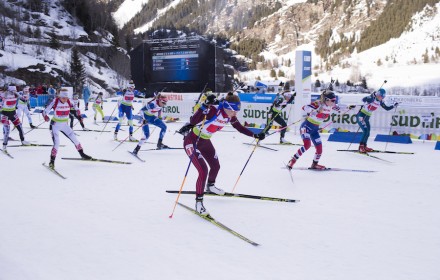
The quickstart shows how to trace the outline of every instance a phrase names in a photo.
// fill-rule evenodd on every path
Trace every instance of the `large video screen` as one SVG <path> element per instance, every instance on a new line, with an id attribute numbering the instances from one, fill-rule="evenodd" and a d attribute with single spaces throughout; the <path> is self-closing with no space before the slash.
<path id="1" fill-rule="evenodd" d="M 181 49 L 177 50 L 157 51 L 152 53 L 152 81 L 155 82 L 190 81 L 199 79 L 199 56 L 196 49 Z"/>

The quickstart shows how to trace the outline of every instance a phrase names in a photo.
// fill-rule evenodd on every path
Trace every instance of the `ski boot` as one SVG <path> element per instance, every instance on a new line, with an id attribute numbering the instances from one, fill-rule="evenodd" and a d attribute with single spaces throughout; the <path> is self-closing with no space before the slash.
<path id="1" fill-rule="evenodd" d="M 54 169 L 54 165 L 55 157 L 53 156 L 50 157 L 49 167 L 53 169 Z"/>
<path id="2" fill-rule="evenodd" d="M 82 159 L 87 160 L 93 159 L 92 158 L 92 157 L 84 153 L 82 149 L 78 150 L 78 151 Z"/>
<path id="3" fill-rule="evenodd" d="M 118 141 L 118 140 L 117 136 L 118 132 L 115 132 L 114 135 L 114 140 L 117 141 Z"/>
<path id="4" fill-rule="evenodd" d="M 168 146 L 162 143 L 162 139 L 159 139 L 157 144 L 157 148 L 158 150 L 170 148 Z"/>
<path id="5" fill-rule="evenodd" d="M 368 152 L 372 152 L 375 150 L 371 148 L 370 148 L 365 145 L 364 148 L 366 153 L 367 152 L 368 154 Z"/>
<path id="6" fill-rule="evenodd" d="M 141 148 L 138 144 L 133 151 L 132 153 L 136 155 L 137 155 L 139 150 L 141 149 L 139 148 Z"/>
<path id="7" fill-rule="evenodd" d="M 364 148 L 366 147 L 365 144 L 360 144 L 358 149 L 359 153 L 367 153 L 366 149 Z"/>
<path id="8" fill-rule="evenodd" d="M 29 146 L 30 144 L 31 143 L 25 140 L 22 140 L 21 142 L 23 146 Z"/>
<path id="9" fill-rule="evenodd" d="M 216 187 L 215 184 L 216 183 L 207 183 L 206 188 L 206 192 L 210 192 L 218 195 L 224 195 L 225 193 L 225 191 L 221 189 Z"/>
<path id="10" fill-rule="evenodd" d="M 291 170 L 296 162 L 296 160 L 297 159 L 293 158 L 288 162 L 287 167 L 290 171 Z"/>
<path id="11" fill-rule="evenodd" d="M 35 129 L 37 127 L 35 126 L 31 123 L 30 126 L 31 129 Z"/>
<path id="12" fill-rule="evenodd" d="M 138 140 L 131 135 L 133 134 L 130 134 L 129 137 L 129 141 L 134 142 Z"/>
<path id="13" fill-rule="evenodd" d="M 310 168 L 311 169 L 315 169 L 322 170 L 326 169 L 326 167 L 322 165 L 319 165 L 318 162 L 314 161 L 313 162 Z"/>
<path id="14" fill-rule="evenodd" d="M 284 139 L 284 137 L 283 137 L 281 138 L 280 139 L 280 144 L 292 144 L 290 142 Z"/>
<path id="15" fill-rule="evenodd" d="M 209 215 L 209 213 L 206 209 L 203 204 L 203 196 L 199 196 L 195 198 L 197 199 L 196 200 L 195 211 L 199 214 L 203 216 L 205 216 Z"/>

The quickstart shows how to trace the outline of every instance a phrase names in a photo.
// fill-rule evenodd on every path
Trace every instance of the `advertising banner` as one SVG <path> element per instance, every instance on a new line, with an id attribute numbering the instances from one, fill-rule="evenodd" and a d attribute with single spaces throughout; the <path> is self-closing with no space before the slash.
<path id="1" fill-rule="evenodd" d="M 440 135 L 440 107 L 434 103 L 430 107 L 414 105 L 399 106 L 396 110 L 387 111 L 380 108 L 373 113 L 370 119 L 371 126 L 374 131 L 379 131 L 382 133 L 387 133 L 391 130 L 392 133 L 417 135 L 432 134 Z M 237 116 L 241 123 L 253 124 L 258 127 L 265 127 L 267 119 L 267 114 L 272 103 L 269 99 L 265 102 L 242 102 L 241 110 Z M 187 122 L 192 114 L 192 109 L 195 103 L 196 94 L 177 94 L 177 97 L 169 101 L 163 111 L 163 115 L 178 118 L 182 121 Z M 338 130 L 356 132 L 359 128 L 357 122 L 356 115 L 360 108 L 360 103 L 355 108 L 342 115 L 334 112 L 321 126 L 327 131 Z M 289 125 L 290 124 L 298 121 L 299 126 L 304 119 L 303 115 L 296 119 L 294 113 L 295 109 L 295 105 L 289 105 L 283 110 L 281 115 Z M 354 101 L 362 100 L 363 95 L 354 96 L 357 98 L 346 98 L 350 96 L 340 95 L 338 99 L 342 103 L 339 105 L 352 105 L 352 102 L 346 102 L 347 100 Z M 242 94 L 242 100 L 252 100 L 256 95 L 250 94 Z M 277 95 L 274 94 L 263 94 L 271 100 Z M 297 125 L 289 128 L 299 134 Z M 387 96 L 387 104 L 396 96 Z M 320 94 L 312 94 L 313 98 L 318 98 Z M 310 93 L 306 98 L 310 100 Z"/>
<path id="2" fill-rule="evenodd" d="M 300 119 L 303 115 L 302 107 L 310 102 L 311 85 L 312 65 L 312 57 L 310 51 L 303 51 L 299 50 L 301 51 L 296 51 L 295 64 L 295 90 L 297 94 L 295 100 L 293 114 L 294 119 Z"/>
<path id="3" fill-rule="evenodd" d="M 242 94 L 238 94 L 240 98 L 241 102 L 256 103 L 269 103 L 271 104 L 274 100 L 276 96 L 277 95 L 271 94 L 258 94 L 240 93 Z"/>

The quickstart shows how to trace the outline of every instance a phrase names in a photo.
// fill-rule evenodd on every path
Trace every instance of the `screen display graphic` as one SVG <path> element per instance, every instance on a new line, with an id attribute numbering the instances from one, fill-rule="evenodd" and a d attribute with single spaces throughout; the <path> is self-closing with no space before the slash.
<path id="1" fill-rule="evenodd" d="M 188 81 L 197 80 L 199 75 L 199 62 L 198 60 L 199 56 L 196 49 L 190 50 L 171 50 L 154 52 L 152 55 L 152 81 L 157 82 Z"/>

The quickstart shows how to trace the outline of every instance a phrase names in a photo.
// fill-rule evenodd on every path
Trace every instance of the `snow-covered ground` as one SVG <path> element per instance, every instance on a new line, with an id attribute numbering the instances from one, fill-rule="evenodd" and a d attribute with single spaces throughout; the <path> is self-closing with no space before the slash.
<path id="1" fill-rule="evenodd" d="M 0 191 L 0 280 L 116 279 L 252 279 L 353 280 L 371 279 L 428 280 L 440 279 L 440 217 L 438 164 L 440 152 L 434 150 L 435 142 L 417 142 L 408 145 L 388 143 L 387 150 L 415 152 L 415 155 L 383 154 L 377 155 L 394 163 L 388 164 L 365 156 L 335 151 L 349 147 L 347 143 L 328 142 L 323 134 L 324 152 L 320 163 L 332 167 L 378 171 L 373 173 L 295 171 L 293 184 L 286 169 L 281 168 L 297 150 L 298 146 L 269 146 L 280 150 L 275 152 L 260 148 L 256 149 L 237 185 L 235 192 L 298 199 L 300 203 L 284 203 L 235 198 L 205 197 L 205 205 L 215 218 L 261 245 L 255 247 L 220 229 L 182 208 L 177 206 L 173 219 L 169 218 L 177 195 L 164 192 L 170 189 L 178 190 L 182 183 L 189 160 L 182 150 L 147 151 L 139 154 L 146 162 L 142 163 L 126 152 L 134 148 L 135 143 L 125 143 L 113 152 L 118 143 L 112 140 L 113 132 L 98 133 L 77 131 L 86 153 L 98 158 L 129 161 L 134 164 L 126 165 L 62 160 L 61 157 L 78 156 L 72 143 L 63 135 L 56 168 L 69 179 L 63 180 L 44 168 L 40 163 L 49 161 L 50 147 L 20 147 L 7 149 L 15 158 L 11 159 L 0 153 L 1 186 Z M 227 127 L 212 138 L 222 165 L 216 185 L 230 192 L 253 148 L 241 143 L 253 141 Z M 170 123 L 164 143 L 173 147 L 182 147 L 182 136 L 174 133 L 183 123 Z M 38 129 L 26 135 L 27 140 L 50 145 L 51 139 L 48 129 Z M 195 169 L 191 167 L 183 190 L 194 190 L 197 175 Z M 310 166 L 314 152 L 313 148 L 298 161 L 298 166 Z M 103 129 L 104 124 L 93 125 L 90 110 L 85 125 L 92 129 Z M 194 196 L 182 195 L 179 201 L 193 207 Z M 383 150 L 386 143 L 373 141 L 374 132 L 369 143 L 371 147 Z M 299 136 L 289 131 L 286 138 L 295 143 L 300 143 Z M 104 103 L 106 115 L 110 115 L 115 103 Z M 158 129 L 153 129 L 151 142 L 157 142 Z M 277 134 L 262 143 L 274 143 L 279 139 Z M 118 138 L 129 136 L 125 125 Z M 35 125 L 42 121 L 39 115 L 33 115 Z M 143 149 L 154 148 L 154 144 L 144 144 Z M 109 123 L 106 129 L 113 131 L 115 124 Z M 134 135 L 139 139 L 142 133 L 139 129 Z M 16 130 L 10 136 L 19 139 Z"/>

